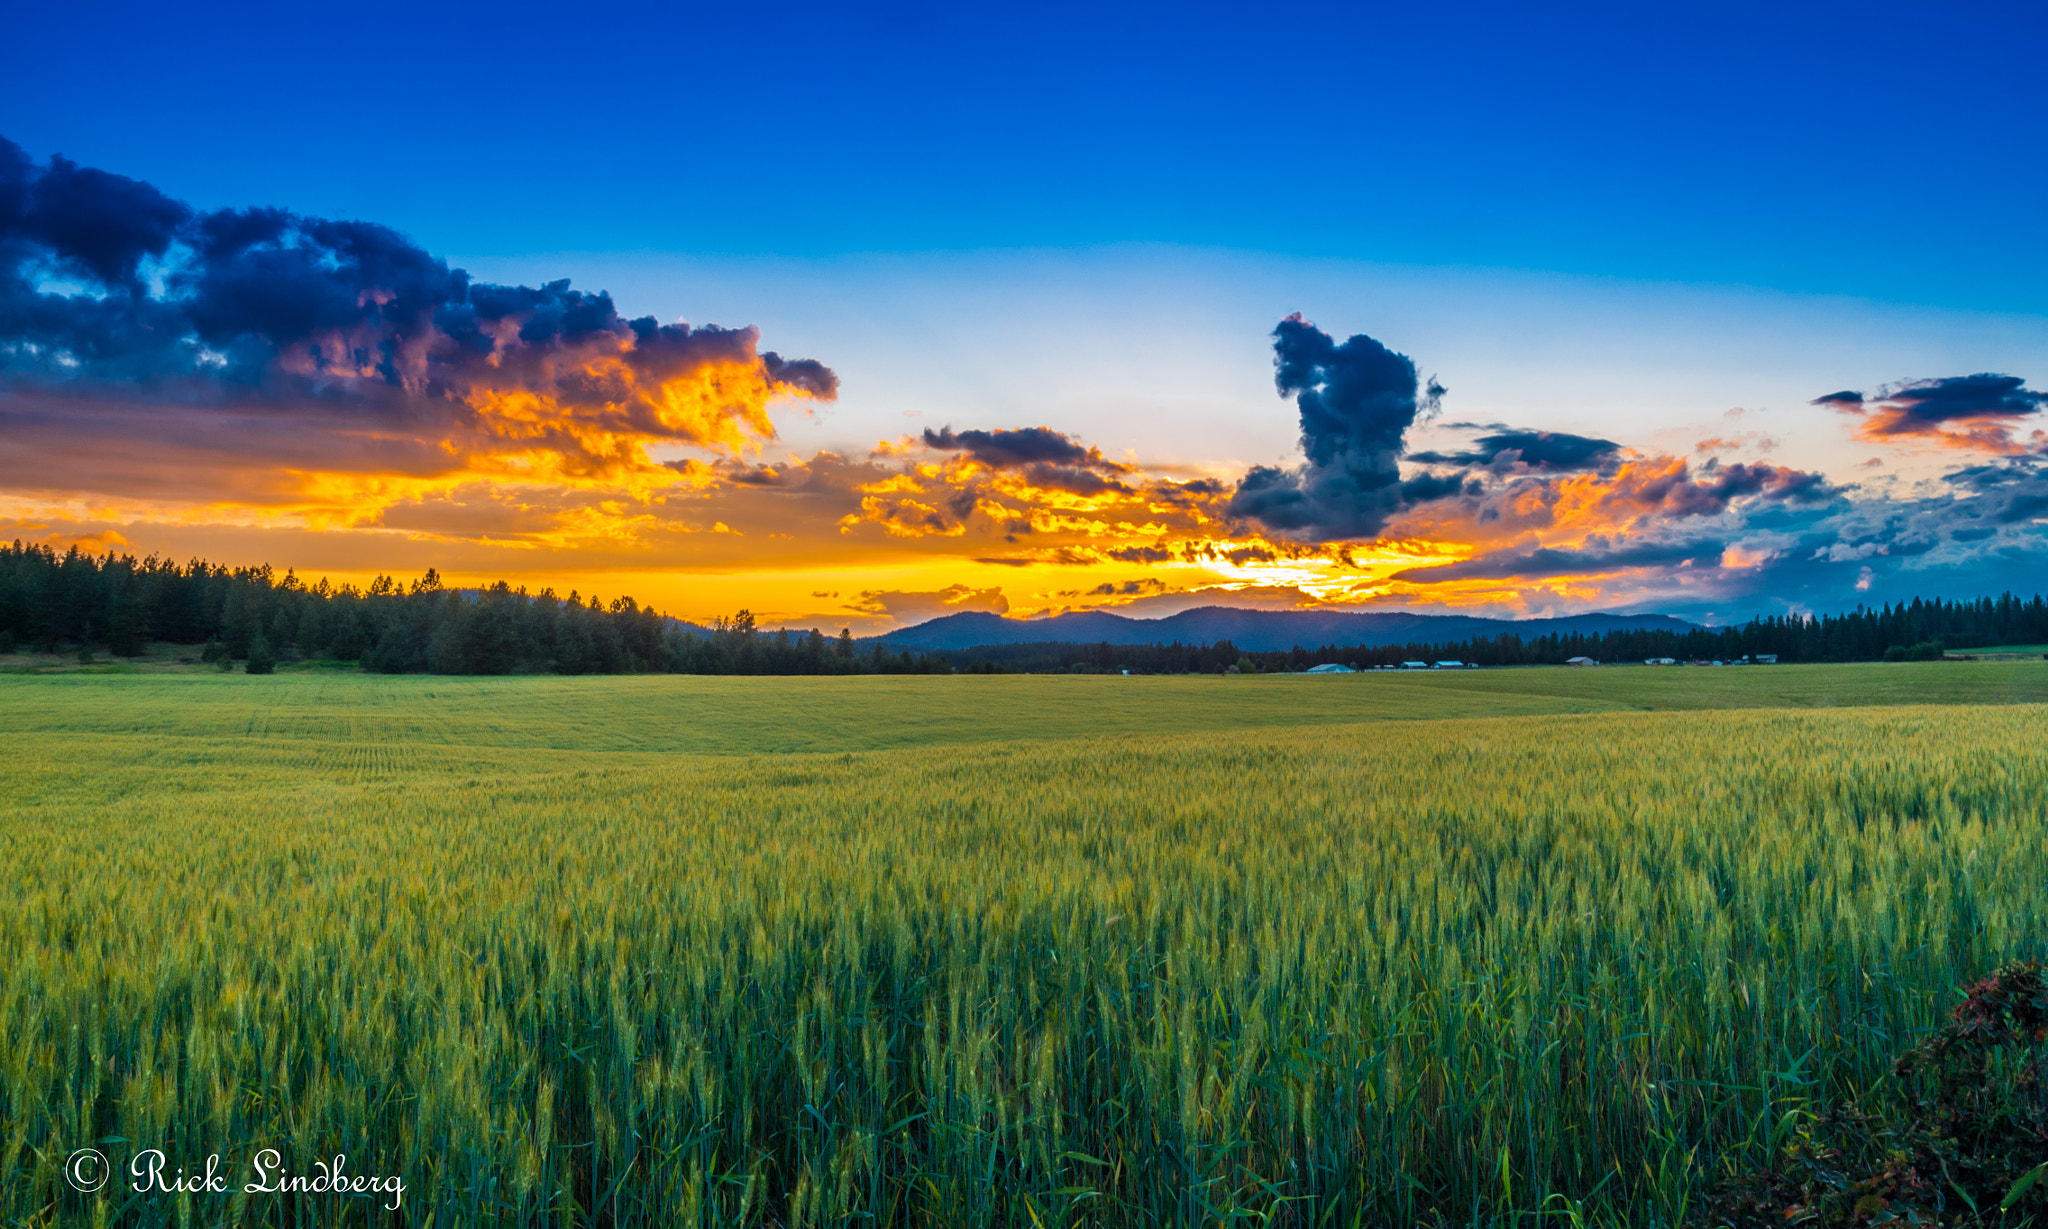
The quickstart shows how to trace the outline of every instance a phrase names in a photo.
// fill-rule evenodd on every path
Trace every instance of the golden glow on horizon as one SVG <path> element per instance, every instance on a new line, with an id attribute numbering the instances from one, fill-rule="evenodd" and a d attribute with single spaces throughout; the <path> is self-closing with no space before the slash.
<path id="1" fill-rule="evenodd" d="M 1377 541 L 1301 545 L 1229 516 L 1230 479 L 1166 471 L 1077 449 L 1059 462 L 990 464 L 970 450 L 933 450 L 912 436 L 881 442 L 862 455 L 763 456 L 776 431 L 770 408 L 808 395 L 771 380 L 760 362 L 716 361 L 645 387 L 618 356 L 597 352 L 540 384 L 596 390 L 572 402 L 518 385 L 473 388 L 460 413 L 430 434 L 407 435 L 400 420 L 336 435 L 331 454 L 270 461 L 258 449 L 158 458 L 147 444 L 102 443 L 73 485 L 83 487 L 101 467 L 158 481 L 162 494 L 144 497 L 63 491 L 0 496 L 0 534 L 60 544 L 295 568 L 304 577 L 365 584 L 380 572 L 413 577 L 433 566 L 457 586 L 504 580 L 531 588 L 626 594 L 678 617 L 702 621 L 747 606 L 766 623 L 873 630 L 971 608 L 1018 619 L 1090 608 L 1153 616 L 1215 602 L 1282 608 L 1372 604 L 1532 613 L 1681 594 L 1698 578 L 1754 565 L 1770 548 L 1735 545 L 1711 558 L 1662 567 L 1482 575 L 1459 564 L 1608 545 L 1674 520 L 1719 515 L 1733 498 L 1715 486 L 1736 469 L 1749 490 L 1798 472 L 1767 465 L 1721 468 L 1675 456 L 1629 453 L 1605 472 L 1501 471 L 1476 488 L 1399 512 Z"/>

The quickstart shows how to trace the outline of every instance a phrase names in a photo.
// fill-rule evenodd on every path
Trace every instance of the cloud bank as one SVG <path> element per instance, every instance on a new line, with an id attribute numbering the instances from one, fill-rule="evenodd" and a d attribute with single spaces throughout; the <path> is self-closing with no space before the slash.
<path id="1" fill-rule="evenodd" d="M 142 182 L 54 157 L 43 167 L 0 137 L 0 393 L 0 420 L 30 432 L 75 421 L 83 430 L 168 439 L 209 431 L 227 414 L 243 433 L 267 418 L 279 429 L 377 438 L 373 468 L 434 472 L 466 467 L 571 478 L 651 469 L 643 446 L 659 440 L 730 449 L 775 433 L 764 406 L 777 395 L 831 399 L 838 379 L 822 364 L 757 351 L 755 331 L 623 318 L 608 295 L 574 290 L 566 279 L 537 287 L 482 284 L 380 224 L 304 217 L 276 207 L 197 211 Z"/>
<path id="2" fill-rule="evenodd" d="M 1080 433 L 1053 425 L 953 424 L 873 444 L 771 456 L 777 404 L 832 399 L 839 378 L 819 363 L 759 350 L 755 332 L 627 317 L 604 292 L 480 283 L 387 227 L 262 208 L 198 211 L 145 183 L 57 158 L 40 165 L 0 138 L 0 536 L 364 571 L 434 567 L 483 579 L 527 575 L 568 589 L 579 572 L 674 579 L 671 596 L 718 584 L 718 597 L 667 601 L 695 618 L 748 606 L 765 617 L 876 629 L 967 609 L 1015 616 L 1104 606 L 1154 614 L 1201 604 L 1462 606 L 1531 613 L 1654 608 L 1692 615 L 1828 608 L 1920 592 L 1988 592 L 2048 574 L 2048 398 L 2016 376 L 1979 372 L 1816 398 L 1832 428 L 1883 449 L 1960 449 L 1966 462 L 1910 490 L 1734 456 L 1747 446 L 1709 438 L 1687 455 L 1523 423 L 1432 423 L 1446 390 L 1407 356 L 1360 332 L 1340 341 L 1296 314 L 1272 331 L 1275 386 L 1299 421 L 1301 457 L 1290 465 L 1167 466 L 1107 457 Z M 1439 447 L 1411 451 L 1410 436 L 1428 422 Z"/>

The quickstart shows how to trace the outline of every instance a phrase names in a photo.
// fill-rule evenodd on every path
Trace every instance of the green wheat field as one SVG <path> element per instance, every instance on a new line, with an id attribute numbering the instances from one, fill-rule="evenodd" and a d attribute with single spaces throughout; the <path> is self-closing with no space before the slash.
<path id="1" fill-rule="evenodd" d="M 77 674 L 1 677 L 0 1223 L 52 1224 L 815 1225 L 1679 1225 L 1715 1176 L 1761 1162 L 1813 1106 L 1884 1081 L 1893 1058 L 1941 1020 L 1963 982 L 2048 945 L 2048 661 L 1327 677 L 387 678 L 340 674 Z M 404 1195 L 246 1194 L 241 1180 L 263 1148 L 299 1171 L 340 1153 L 352 1174 L 400 1176 Z M 219 1155 L 230 1191 L 131 1192 L 128 1165 L 147 1148 L 192 1171 Z M 116 1180 L 89 1196 L 66 1182 L 67 1157 L 87 1146 L 109 1157 Z"/>

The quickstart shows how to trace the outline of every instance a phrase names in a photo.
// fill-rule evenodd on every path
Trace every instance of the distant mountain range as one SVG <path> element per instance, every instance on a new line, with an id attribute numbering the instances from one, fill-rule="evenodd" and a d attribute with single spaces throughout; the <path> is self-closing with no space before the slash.
<path id="1" fill-rule="evenodd" d="M 1511 633 L 1527 640 L 1551 634 L 1598 634 L 1618 630 L 1690 631 L 1699 625 L 1666 615 L 1590 614 L 1550 619 L 1512 620 L 1396 612 L 1275 611 L 1213 606 L 1193 609 L 1160 619 L 1140 619 L 1099 611 L 1074 613 L 1021 621 L 978 611 L 942 617 L 872 639 L 897 647 L 939 651 L 998 645 L 1050 642 L 1127 645 L 1231 642 L 1246 651 L 1279 651 L 1298 646 L 1377 647 L 1410 643 L 1450 643 Z"/>

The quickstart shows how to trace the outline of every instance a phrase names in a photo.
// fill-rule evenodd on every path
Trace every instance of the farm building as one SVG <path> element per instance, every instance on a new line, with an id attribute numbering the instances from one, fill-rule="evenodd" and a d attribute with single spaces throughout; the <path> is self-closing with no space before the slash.
<path id="1" fill-rule="evenodd" d="M 1337 674 L 1351 673 L 1355 671 L 1350 667 L 1340 663 L 1326 663 L 1309 668 L 1305 673 L 1312 674 Z"/>
<path id="2" fill-rule="evenodd" d="M 1594 667 L 1599 665 L 1598 661 L 1586 656 L 1578 656 L 1568 659 L 1566 665 L 1576 667 Z"/>
<path id="3" fill-rule="evenodd" d="M 1645 659 L 1645 664 L 1655 666 L 1670 666 L 1678 664 L 1676 659 L 1668 657 L 1657 657 L 1655 658 Z"/>
<path id="4" fill-rule="evenodd" d="M 1434 668 L 1439 669 L 1448 669 L 1463 668 L 1464 664 L 1460 661 L 1454 660 L 1443 660 L 1434 663 Z"/>
<path id="5" fill-rule="evenodd" d="M 1401 663 L 1401 669 L 1425 669 L 1429 668 L 1429 663 L 1422 661 L 1405 661 Z"/>

